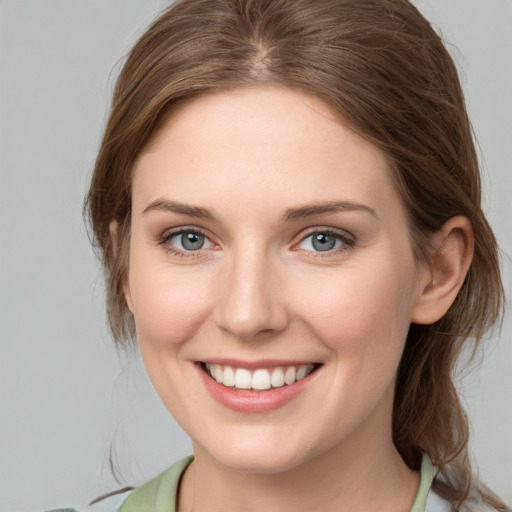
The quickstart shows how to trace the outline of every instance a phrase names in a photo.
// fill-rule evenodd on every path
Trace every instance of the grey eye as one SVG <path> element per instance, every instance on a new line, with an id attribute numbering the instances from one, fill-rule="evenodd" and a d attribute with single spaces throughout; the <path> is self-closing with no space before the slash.
<path id="1" fill-rule="evenodd" d="M 170 240 L 171 245 L 172 245 L 183 251 L 197 251 L 207 247 L 210 247 L 212 244 L 204 235 L 198 232 L 192 231 L 186 231 L 173 236 Z"/>
<path id="2" fill-rule="evenodd" d="M 336 238 L 330 235 L 322 233 L 317 233 L 312 236 L 312 245 L 316 251 L 325 251 L 330 250 L 334 248 L 336 244 Z"/>
<path id="3" fill-rule="evenodd" d="M 318 252 L 324 252 L 339 248 L 345 242 L 341 236 L 333 234 L 326 232 L 314 232 L 308 236 L 303 239 L 299 245 L 299 247 L 303 250 Z"/>

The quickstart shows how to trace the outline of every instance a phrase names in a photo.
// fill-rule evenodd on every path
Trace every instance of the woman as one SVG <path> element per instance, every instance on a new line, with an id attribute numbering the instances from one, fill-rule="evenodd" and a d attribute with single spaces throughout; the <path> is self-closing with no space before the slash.
<path id="1" fill-rule="evenodd" d="M 148 374 L 161 399 L 193 441 L 194 454 L 144 486 L 98 502 L 114 510 L 272 510 L 383 511 L 506 510 L 505 505 L 472 476 L 467 450 L 468 424 L 450 375 L 464 345 L 479 340 L 500 316 L 503 298 L 496 242 L 481 209 L 479 172 L 472 136 L 455 67 L 436 33 L 407 0 L 300 1 L 282 0 L 199 0 L 177 2 L 151 26 L 132 50 L 118 80 L 110 117 L 94 171 L 87 206 L 106 272 L 109 319 L 116 342 L 137 339 Z"/>

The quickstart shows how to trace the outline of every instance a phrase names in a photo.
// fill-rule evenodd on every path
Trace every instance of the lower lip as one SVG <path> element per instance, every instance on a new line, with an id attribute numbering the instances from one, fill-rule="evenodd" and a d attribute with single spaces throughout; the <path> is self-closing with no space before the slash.
<path id="1" fill-rule="evenodd" d="M 201 365 L 196 365 L 206 387 L 216 401 L 228 408 L 237 412 L 250 413 L 257 413 L 266 412 L 278 409 L 291 401 L 306 389 L 312 379 L 318 372 L 318 370 L 313 372 L 303 379 L 290 385 L 285 385 L 281 387 L 263 391 L 241 390 L 227 387 L 219 383 L 206 374 Z"/>

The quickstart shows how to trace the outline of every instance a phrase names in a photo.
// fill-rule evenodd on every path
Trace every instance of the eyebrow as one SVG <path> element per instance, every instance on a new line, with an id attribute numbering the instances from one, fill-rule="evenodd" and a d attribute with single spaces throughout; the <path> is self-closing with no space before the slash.
<path id="1" fill-rule="evenodd" d="M 371 214 L 373 217 L 378 218 L 377 213 L 371 208 L 363 204 L 349 201 L 342 201 L 335 200 L 325 202 L 310 204 L 292 208 L 288 208 L 280 217 L 280 222 L 294 221 L 323 214 L 342 211 L 361 211 Z M 212 211 L 206 208 L 194 206 L 187 204 L 165 199 L 157 199 L 149 204 L 143 211 L 143 215 L 148 212 L 161 210 L 205 220 L 216 221 L 217 217 Z"/>
<path id="2" fill-rule="evenodd" d="M 340 201 L 334 200 L 332 201 L 324 202 L 287 209 L 281 217 L 281 222 L 300 220 L 301 219 L 323 214 L 342 211 L 360 211 L 368 213 L 378 219 L 378 216 L 375 210 L 363 204 L 349 201 Z"/>
<path id="3" fill-rule="evenodd" d="M 216 217 L 211 210 L 201 207 L 194 206 L 169 200 L 157 199 L 149 204 L 144 210 L 143 215 L 151 211 L 161 210 L 205 220 L 215 221 Z"/>

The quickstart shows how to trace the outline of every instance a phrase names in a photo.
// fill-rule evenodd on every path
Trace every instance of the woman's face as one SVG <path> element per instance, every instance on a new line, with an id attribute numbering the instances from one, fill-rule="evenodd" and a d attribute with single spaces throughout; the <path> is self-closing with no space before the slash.
<path id="1" fill-rule="evenodd" d="M 148 374 L 165 405 L 193 440 L 197 457 L 203 455 L 231 468 L 270 473 L 292 468 L 319 456 L 358 449 L 373 450 L 391 445 L 391 417 L 394 381 L 410 322 L 418 311 L 421 292 L 430 280 L 429 273 L 415 265 L 404 210 L 392 183 L 384 156 L 378 149 L 339 123 L 323 104 L 304 94 L 280 88 L 253 88 L 203 96 L 187 104 L 169 120 L 137 162 L 134 177 L 129 271 L 124 286 L 129 307 L 134 314 L 140 348 Z"/>

